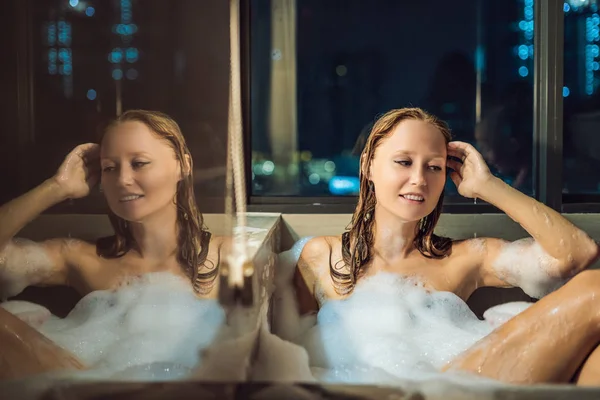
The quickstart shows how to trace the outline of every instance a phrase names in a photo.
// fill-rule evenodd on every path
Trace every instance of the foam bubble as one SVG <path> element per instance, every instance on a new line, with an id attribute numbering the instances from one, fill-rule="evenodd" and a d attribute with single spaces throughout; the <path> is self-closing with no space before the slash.
<path id="1" fill-rule="evenodd" d="M 430 292 L 412 279 L 389 273 L 379 273 L 360 282 L 351 296 L 341 301 L 327 301 L 319 311 L 317 324 L 299 341 L 309 352 L 313 365 L 333 369 L 358 365 L 374 367 L 394 376 L 408 378 L 417 378 L 425 373 L 433 373 L 491 331 L 491 326 L 487 322 L 478 320 L 463 300 L 450 292 Z"/>
<path id="2" fill-rule="evenodd" d="M 310 371 L 317 380 L 329 383 L 350 383 L 394 385 L 452 378 L 455 382 L 461 379 L 461 372 L 439 372 L 446 364 L 471 347 L 505 321 L 528 307 L 530 303 L 513 303 L 489 309 L 484 320 L 479 320 L 462 299 L 450 292 L 439 292 L 430 290 L 417 278 L 382 272 L 361 280 L 351 295 L 343 300 L 327 300 L 323 302 L 317 316 L 299 316 L 297 303 L 281 295 L 287 292 L 293 292 L 290 270 L 294 269 L 306 238 L 289 250 L 280 254 L 277 269 L 278 280 L 275 292 L 273 331 L 281 337 L 303 347 L 308 354 Z M 306 362 L 302 356 L 296 356 L 296 374 L 302 376 Z M 293 363 L 288 361 L 288 369 L 293 370 Z M 277 374 L 272 374 L 272 378 L 277 379 Z"/>
<path id="3" fill-rule="evenodd" d="M 534 303 L 518 301 L 520 302 L 511 302 L 503 304 L 492 307 L 485 311 L 483 315 L 484 319 L 494 327 L 498 327 L 516 315 L 522 312 L 531 306 Z"/>
<path id="4" fill-rule="evenodd" d="M 31 326 L 37 329 L 41 327 L 46 321 L 53 317 L 55 318 L 47 308 L 37 304 L 25 301 L 13 300 L 1 303 L 0 306 Z"/>
<path id="5" fill-rule="evenodd" d="M 519 287 L 528 295 L 535 298 L 540 298 L 554 291 L 566 283 L 566 279 L 562 278 L 560 272 L 557 260 L 545 252 L 541 246 L 537 242 L 530 238 L 526 238 L 505 244 L 501 249 L 496 259 L 493 264 L 493 268 L 499 276 L 508 283 L 514 286 Z"/>
<path id="6" fill-rule="evenodd" d="M 95 291 L 84 297 L 65 319 L 49 318 L 39 328 L 40 332 L 62 347 L 73 353 L 91 370 L 78 374 L 87 378 L 93 377 L 116 379 L 151 380 L 166 380 L 183 378 L 201 363 L 201 350 L 212 344 L 219 333 L 225 318 L 225 312 L 215 300 L 197 298 L 187 280 L 165 272 L 146 274 L 117 290 Z"/>
<path id="7" fill-rule="evenodd" d="M 20 293 L 33 282 L 40 282 L 46 277 L 50 275 L 53 265 L 52 261 L 41 244 L 26 239 L 18 238 L 14 238 L 5 247 L 0 250 L 0 300 L 5 300 Z"/>

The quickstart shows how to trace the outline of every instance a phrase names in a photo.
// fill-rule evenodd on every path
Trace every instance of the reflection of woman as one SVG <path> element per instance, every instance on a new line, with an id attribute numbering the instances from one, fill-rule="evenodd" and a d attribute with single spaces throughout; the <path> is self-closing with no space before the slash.
<path id="1" fill-rule="evenodd" d="M 193 189 L 192 160 L 184 139 L 176 122 L 162 113 L 133 109 L 123 114 L 107 128 L 100 145 L 86 144 L 78 146 L 68 155 L 55 176 L 34 189 L 0 208 L 0 292 L 4 298 L 16 295 L 29 286 L 67 285 L 74 287 L 82 296 L 97 290 L 114 289 L 128 278 L 152 272 L 167 271 L 190 280 L 199 297 L 215 297 L 218 268 L 219 252 L 223 239 L 214 237 L 204 228 L 202 216 L 196 206 Z M 49 207 L 63 200 L 87 196 L 100 176 L 104 193 L 110 209 L 109 216 L 115 235 L 97 240 L 95 245 L 80 240 L 60 238 L 38 243 L 12 238 L 21 228 Z M 66 367 L 82 368 L 82 364 L 0 307 L 0 361 L 9 367 L 0 369 L 1 373 L 13 376 Z"/>
<path id="2" fill-rule="evenodd" d="M 475 138 L 479 149 L 489 165 L 495 168 L 501 176 L 514 178 L 511 185 L 516 188 L 527 188 L 527 180 L 530 176 L 531 146 L 513 136 L 506 137 L 502 133 L 502 128 L 507 126 L 508 122 L 504 120 L 506 117 L 505 112 L 501 106 L 490 110 L 477 127 L 475 131 Z"/>
<path id="3" fill-rule="evenodd" d="M 531 185 L 532 129 L 532 87 L 526 83 L 518 83 L 509 86 L 499 105 L 490 108 L 484 112 L 481 122 L 475 128 L 475 139 L 479 150 L 489 165 L 493 168 L 503 177 L 511 179 L 511 185 L 521 190 L 531 190 Z"/>
<path id="4" fill-rule="evenodd" d="M 600 315 L 597 311 L 599 303 L 600 271 L 583 271 L 600 255 L 596 243 L 556 212 L 492 176 L 482 157 L 470 144 L 450 141 L 450 133 L 446 124 L 419 109 L 391 110 L 376 122 L 361 157 L 361 189 L 349 232 L 337 237 L 317 237 L 306 243 L 300 258 L 295 280 L 301 313 L 316 311 L 326 302 L 346 298 L 363 279 L 381 272 L 418 277 L 428 289 L 453 293 L 464 301 L 480 286 L 520 287 L 531 296 L 543 298 L 507 322 L 450 362 L 444 369 L 462 370 L 508 382 L 569 382 L 581 367 L 578 383 L 600 382 L 600 352 L 595 350 L 600 342 Z M 510 242 L 494 238 L 455 241 L 433 234 L 441 212 L 447 167 L 454 171 L 450 175 L 460 194 L 469 198 L 480 198 L 503 210 L 531 234 L 531 238 Z"/>
<path id="5" fill-rule="evenodd" d="M 475 119 L 476 82 L 477 83 L 475 67 L 469 56 L 461 51 L 453 51 L 444 54 L 437 63 L 432 77 L 429 92 L 423 102 L 424 108 L 445 121 L 451 126 L 455 137 L 460 140 L 467 140 L 471 138 Z M 481 93 L 486 93 L 484 88 Z"/>

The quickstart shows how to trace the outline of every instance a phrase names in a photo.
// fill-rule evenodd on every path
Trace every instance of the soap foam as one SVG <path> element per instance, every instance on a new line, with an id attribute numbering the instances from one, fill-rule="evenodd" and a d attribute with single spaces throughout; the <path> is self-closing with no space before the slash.
<path id="1" fill-rule="evenodd" d="M 53 266 L 53 262 L 42 245 L 31 240 L 20 238 L 13 238 L 7 245 L 0 249 L 0 301 L 4 301 L 8 298 L 16 295 L 20 293 L 32 282 L 39 282 L 50 276 Z"/>
<path id="2" fill-rule="evenodd" d="M 70 351 L 82 361 L 91 370 L 73 374 L 87 378 L 138 380 L 168 380 L 186 378 L 201 362 L 201 351 L 208 346 L 220 335 L 226 314 L 216 300 L 198 299 L 186 279 L 165 272 L 146 274 L 118 290 L 95 291 L 84 297 L 69 314 L 66 318 L 62 319 L 53 316 L 47 319 L 38 327 L 39 331 L 60 346 Z M 43 308 L 29 310 L 22 304 L 9 302 L 2 305 L 23 320 L 31 312 L 45 315 Z"/>
<path id="3" fill-rule="evenodd" d="M 435 380 L 447 380 L 452 374 L 454 382 L 464 379 L 460 373 L 439 372 L 445 365 L 493 331 L 496 327 L 528 307 L 531 303 L 508 303 L 488 310 L 484 320 L 479 320 L 464 301 L 453 293 L 432 291 L 416 278 L 389 273 L 379 273 L 359 281 L 351 295 L 343 300 L 324 300 L 317 315 L 299 316 L 297 303 L 288 298 L 288 293 L 294 295 L 291 277 L 307 237 L 295 244 L 291 250 L 281 253 L 278 259 L 273 332 L 282 338 L 300 345 L 308 352 L 310 369 L 317 380 L 329 383 L 373 384 L 394 385 Z M 298 357 L 297 364 L 303 363 L 303 357 Z M 299 375 L 303 368 L 298 364 Z"/>
<path id="4" fill-rule="evenodd" d="M 493 264 L 493 268 L 501 279 L 514 286 L 519 287 L 530 296 L 538 299 L 554 291 L 566 283 L 567 279 L 562 278 L 560 272 L 558 264 L 558 260 L 546 253 L 539 243 L 538 243 L 531 238 L 527 238 L 504 244 Z"/>
<path id="5" fill-rule="evenodd" d="M 37 330 L 48 320 L 53 317 L 50 311 L 46 308 L 37 304 L 25 301 L 15 300 L 1 303 L 0 306 Z"/>

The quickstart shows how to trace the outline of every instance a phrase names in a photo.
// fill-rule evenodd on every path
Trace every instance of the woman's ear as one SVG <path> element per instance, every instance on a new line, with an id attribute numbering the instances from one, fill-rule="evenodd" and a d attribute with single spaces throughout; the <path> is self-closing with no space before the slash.
<path id="1" fill-rule="evenodd" d="M 191 158 L 189 154 L 184 154 L 184 159 L 183 157 L 180 179 L 184 179 L 189 176 L 192 172 L 192 162 Z"/>
<path id="2" fill-rule="evenodd" d="M 363 171 L 364 176 L 366 176 L 367 180 L 371 181 L 371 164 L 372 163 L 368 162 L 365 152 L 361 156 L 361 162 L 360 162 L 362 173 Z"/>

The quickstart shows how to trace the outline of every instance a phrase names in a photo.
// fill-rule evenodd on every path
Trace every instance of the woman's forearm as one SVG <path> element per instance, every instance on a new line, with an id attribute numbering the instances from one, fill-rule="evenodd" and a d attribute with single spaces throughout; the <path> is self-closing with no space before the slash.
<path id="1" fill-rule="evenodd" d="M 34 219 L 41 213 L 48 208 L 66 199 L 64 192 L 60 187 L 53 179 L 49 179 L 33 189 L 17 198 L 14 199 L 0 207 L 0 250 L 5 247 L 14 236 L 28 223 Z"/>
<path id="2" fill-rule="evenodd" d="M 562 276 L 572 275 L 585 268 L 598 257 L 599 251 L 598 245 L 584 232 L 565 218 L 561 214 L 506 184 L 498 178 L 492 177 L 478 188 L 478 197 L 502 210 L 511 218 L 518 223 L 531 235 L 547 254 L 559 261 Z"/>

